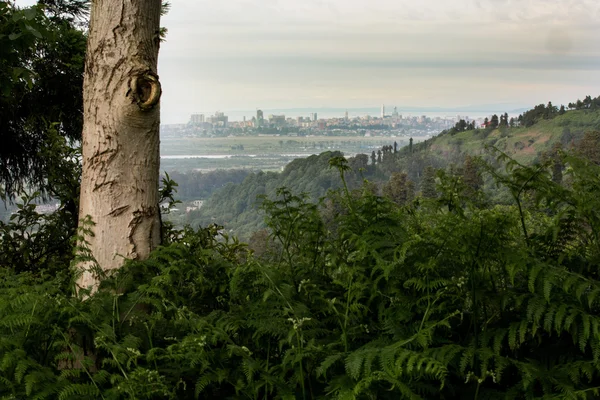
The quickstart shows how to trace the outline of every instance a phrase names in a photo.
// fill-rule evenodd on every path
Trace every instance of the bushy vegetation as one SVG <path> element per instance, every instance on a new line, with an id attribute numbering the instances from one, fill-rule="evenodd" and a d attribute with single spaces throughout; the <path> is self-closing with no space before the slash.
<path id="1" fill-rule="evenodd" d="M 81 0 L 72 2 L 58 1 L 44 1 L 37 5 L 21 9 L 10 2 L 0 1 L 0 139 L 3 143 L 0 147 L 0 197 L 32 187 L 51 192 L 54 184 L 49 182 L 52 168 L 61 163 L 60 154 L 53 153 L 57 138 L 75 141 L 81 137 L 82 123 L 82 90 L 86 37 L 76 21 L 87 15 L 89 2 Z"/>
<path id="2" fill-rule="evenodd" d="M 221 235 L 217 226 L 196 230 L 166 231 L 164 245 L 143 262 L 129 262 L 116 274 L 105 277 L 98 293 L 75 292 L 66 258 L 54 259 L 52 268 L 31 258 L 29 268 L 18 270 L 4 260 L 0 280 L 0 395 L 4 398 L 57 399 L 316 398 L 365 399 L 428 398 L 432 399 L 553 398 L 591 399 L 600 395 L 600 217 L 600 167 L 591 161 L 560 153 L 566 167 L 562 185 L 552 180 L 552 163 L 523 166 L 500 154 L 501 170 L 483 164 L 488 174 L 512 196 L 511 205 L 490 206 L 485 195 L 452 171 L 438 171 L 435 190 L 402 206 L 375 194 L 368 182 L 354 191 L 345 184 L 348 163 L 341 157 L 329 158 L 341 188 L 330 193 L 320 206 L 281 187 L 274 198 L 262 199 L 269 231 L 250 248 Z M 26 205 L 14 219 L 13 231 L 29 229 L 36 216 Z M 30 240 L 4 231 L 1 240 Z M 79 232 L 80 239 L 94 231 L 92 224 Z"/>
<path id="3" fill-rule="evenodd" d="M 259 171 L 248 174 L 241 184 L 229 184 L 213 193 L 200 210 L 189 213 L 188 218 L 190 224 L 194 227 L 205 226 L 214 223 L 224 226 L 227 230 L 234 229 L 236 236 L 247 239 L 255 232 L 265 227 L 264 222 L 264 213 L 259 212 L 257 197 L 263 195 L 268 195 L 271 199 L 278 187 L 288 187 L 296 193 L 305 193 L 311 201 L 315 203 L 331 189 L 339 188 L 341 184 L 336 173 L 328 168 L 329 160 L 343 155 L 339 151 L 328 151 L 320 154 L 292 161 L 284 169 L 281 173 Z M 348 175 L 347 183 L 353 187 L 360 186 L 361 176 L 374 177 L 379 173 L 373 165 L 367 165 L 368 159 L 364 155 L 363 159 L 359 156 L 349 159 L 352 170 Z"/>

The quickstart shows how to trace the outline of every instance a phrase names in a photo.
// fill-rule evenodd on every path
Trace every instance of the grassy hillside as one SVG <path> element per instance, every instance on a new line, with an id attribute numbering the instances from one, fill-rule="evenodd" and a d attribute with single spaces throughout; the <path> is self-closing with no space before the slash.
<path id="1" fill-rule="evenodd" d="M 556 142 L 562 142 L 564 146 L 568 147 L 574 142 L 581 138 L 586 131 L 600 129 L 600 110 L 573 110 L 552 119 L 540 121 L 528 128 L 519 127 L 515 128 L 479 129 L 457 133 L 456 135 L 442 134 L 432 139 L 429 144 L 429 149 L 434 155 L 447 159 L 451 159 L 459 154 L 466 153 L 476 155 L 480 155 L 484 153 L 486 145 L 492 145 L 505 152 L 520 162 L 527 163 L 533 162 L 540 154 L 551 149 Z"/>

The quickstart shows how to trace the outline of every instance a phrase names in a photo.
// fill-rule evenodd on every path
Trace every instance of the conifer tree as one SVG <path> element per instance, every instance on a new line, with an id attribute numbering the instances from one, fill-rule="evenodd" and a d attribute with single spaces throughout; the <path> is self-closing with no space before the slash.
<path id="1" fill-rule="evenodd" d="M 388 182 L 383 186 L 383 194 L 389 198 L 395 203 L 399 205 L 404 205 L 411 201 L 414 197 L 414 182 L 411 181 L 406 173 L 402 173 L 394 172 L 391 176 Z"/>
<path id="2" fill-rule="evenodd" d="M 490 123 L 491 128 L 496 129 L 499 125 L 499 120 L 498 115 L 494 114 L 491 118 Z"/>
<path id="3" fill-rule="evenodd" d="M 463 176 L 464 182 L 470 193 L 468 194 L 473 194 L 481 189 L 483 185 L 483 180 L 481 174 L 477 165 L 474 158 L 468 155 L 465 158 L 463 169 Z"/>
<path id="4" fill-rule="evenodd" d="M 562 161 L 560 156 L 560 152 L 562 149 L 562 145 L 559 141 L 553 146 L 552 153 L 552 181 L 558 184 L 561 184 L 563 180 L 563 173 L 564 165 Z"/>
<path id="5" fill-rule="evenodd" d="M 435 170 L 432 166 L 428 166 L 424 169 L 423 176 L 421 182 L 421 195 L 425 198 L 430 198 L 428 199 L 436 198 L 437 196 L 435 177 Z"/>

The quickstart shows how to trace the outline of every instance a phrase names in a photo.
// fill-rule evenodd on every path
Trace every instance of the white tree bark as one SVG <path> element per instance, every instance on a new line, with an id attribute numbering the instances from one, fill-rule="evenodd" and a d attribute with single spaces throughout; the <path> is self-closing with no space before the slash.
<path id="1" fill-rule="evenodd" d="M 83 160 L 80 206 L 80 228 L 88 215 L 96 225 L 92 229 L 94 236 L 86 238 L 92 255 L 104 271 L 121 267 L 124 259 L 143 259 L 160 243 L 160 218 L 158 204 L 159 148 L 159 109 L 160 87 L 157 74 L 161 4 L 161 0 L 93 0 L 84 79 L 84 120 L 82 144 Z M 90 262 L 80 265 L 84 270 L 77 283 L 81 287 L 97 287 L 98 277 L 89 270 Z"/>

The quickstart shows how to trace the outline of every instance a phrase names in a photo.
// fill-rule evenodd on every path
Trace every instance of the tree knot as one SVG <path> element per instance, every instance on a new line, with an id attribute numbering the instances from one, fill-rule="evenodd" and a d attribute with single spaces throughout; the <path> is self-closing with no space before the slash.
<path id="1" fill-rule="evenodd" d="M 157 75 L 150 71 L 145 71 L 147 72 L 140 73 L 133 76 L 130 82 L 130 87 L 128 93 L 132 95 L 133 99 L 137 104 L 141 110 L 146 111 L 155 107 L 159 102 L 162 92 L 160 83 Z"/>

